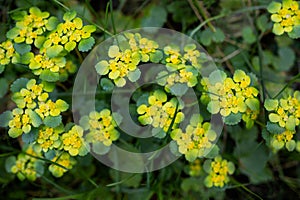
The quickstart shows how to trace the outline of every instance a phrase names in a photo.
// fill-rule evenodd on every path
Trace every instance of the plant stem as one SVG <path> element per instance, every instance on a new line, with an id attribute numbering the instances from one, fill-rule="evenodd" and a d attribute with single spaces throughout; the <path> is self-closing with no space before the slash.
<path id="1" fill-rule="evenodd" d="M 277 94 L 272 98 L 274 99 L 278 97 L 284 90 L 292 84 L 298 79 L 300 78 L 300 73 L 298 74 L 291 79 L 278 93 L 279 94 Z"/>

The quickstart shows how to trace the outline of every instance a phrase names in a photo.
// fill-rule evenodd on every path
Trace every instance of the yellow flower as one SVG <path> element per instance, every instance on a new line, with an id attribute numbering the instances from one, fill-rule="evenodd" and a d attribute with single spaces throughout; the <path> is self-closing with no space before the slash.
<path id="1" fill-rule="evenodd" d="M 249 128 L 253 125 L 253 121 L 259 112 L 259 108 L 260 106 L 259 101 L 257 98 L 258 94 L 258 90 L 250 85 L 251 83 L 251 78 L 244 71 L 240 70 L 236 70 L 232 78 L 227 77 L 227 75 L 221 71 L 217 70 L 212 72 L 208 78 L 203 78 L 201 82 L 204 90 L 208 94 L 203 94 L 201 99 L 209 102 L 207 107 L 210 113 L 215 114 L 219 113 L 224 117 L 235 116 L 236 120 L 231 123 L 238 123 L 242 119 L 247 123 Z M 242 117 L 241 114 L 245 114 L 247 111 L 247 115 L 251 115 L 251 118 L 247 117 Z M 251 112 L 256 114 L 252 115 Z"/>
<path id="2" fill-rule="evenodd" d="M 0 65 L 5 65 L 9 64 L 12 60 L 12 58 L 16 55 L 15 50 L 13 44 L 10 40 L 7 40 L 3 42 L 0 45 Z"/>
<path id="3" fill-rule="evenodd" d="M 35 109 L 35 112 L 43 119 L 48 116 L 52 116 L 53 117 L 58 116 L 63 112 L 67 110 L 69 106 L 68 105 L 66 102 L 60 99 L 54 102 L 50 99 L 48 101 L 44 102 L 39 102 L 38 104 L 38 108 Z"/>
<path id="4" fill-rule="evenodd" d="M 273 31 L 276 35 L 281 35 L 285 32 L 289 33 L 293 30 L 295 26 L 300 25 L 300 21 L 299 8 L 298 2 L 293 0 L 283 0 L 282 3 L 277 2 L 273 2 L 268 6 L 268 10 L 271 14 L 272 12 L 271 19 L 274 22 Z"/>
<path id="5" fill-rule="evenodd" d="M 119 132 L 114 128 L 117 126 L 111 114 L 110 110 L 106 109 L 104 109 L 99 112 L 95 111 L 90 113 L 89 116 L 84 116 L 80 121 L 83 128 L 84 126 L 84 130 L 89 130 L 89 131 L 86 136 L 86 141 L 93 144 L 98 143 L 102 143 L 106 146 L 109 147 L 112 143 L 114 141 L 118 139 L 119 137 Z"/>
<path id="6" fill-rule="evenodd" d="M 15 108 L 12 112 L 13 115 L 13 119 L 9 121 L 9 130 L 8 132 L 9 136 L 15 138 L 19 136 L 23 133 L 29 133 L 31 129 L 31 119 L 29 115 L 29 113 L 31 110 L 26 109 L 24 113 L 23 109 L 17 108 Z"/>
<path id="7" fill-rule="evenodd" d="M 61 126 L 54 128 L 44 126 L 40 128 L 39 129 L 38 136 L 36 140 L 36 144 L 35 147 L 36 149 L 40 149 L 46 152 L 50 149 L 57 149 L 61 146 L 60 133 L 62 133 L 64 129 L 63 126 Z"/>
<path id="8" fill-rule="evenodd" d="M 54 157 L 52 160 L 52 161 L 60 165 L 51 164 L 49 167 L 49 171 L 53 174 L 52 175 L 56 177 L 61 177 L 64 173 L 73 168 L 73 167 L 76 163 L 76 161 L 66 152 L 64 152 L 59 155 Z"/>
<path id="9" fill-rule="evenodd" d="M 24 15 L 22 19 L 18 20 L 16 23 L 16 27 L 11 30 L 7 33 L 9 38 L 14 40 L 14 42 L 19 43 L 25 42 L 27 44 L 32 44 L 37 37 L 42 34 L 46 31 L 46 27 L 45 27 L 48 22 L 49 13 L 47 12 L 41 12 L 39 8 L 35 7 L 31 7 L 29 10 L 29 16 L 28 14 Z M 10 34 L 10 32 L 17 32 L 17 34 Z"/>
<path id="10" fill-rule="evenodd" d="M 29 146 L 25 151 L 25 153 L 22 153 L 18 154 L 17 159 L 16 159 L 14 164 L 11 168 L 10 171 L 15 174 L 17 175 L 17 176 L 20 180 L 24 180 L 26 178 L 31 181 L 35 181 L 38 176 L 39 178 L 42 174 L 41 170 L 40 170 L 43 163 L 39 160 L 33 157 L 33 156 L 38 157 L 42 156 L 41 155 L 35 152 L 32 148 L 32 146 Z"/>
<path id="11" fill-rule="evenodd" d="M 74 126 L 73 126 L 71 130 L 65 133 L 61 136 L 62 144 L 63 145 L 62 148 L 66 151 L 68 151 L 71 156 L 81 155 L 82 156 L 86 154 L 87 153 L 86 148 L 84 143 L 83 134 L 83 130 L 80 126 L 76 125 Z"/>
<path id="12" fill-rule="evenodd" d="M 213 159 L 215 160 L 206 160 L 203 167 L 204 167 L 204 169 L 209 175 L 205 178 L 204 183 L 207 187 L 214 187 L 212 186 L 219 187 L 223 188 L 222 187 L 229 182 L 229 175 L 233 174 L 235 170 L 234 164 L 231 162 L 226 161 L 228 160 L 224 160 L 219 156 L 218 156 Z"/>
<path id="13" fill-rule="evenodd" d="M 217 137 L 217 134 L 212 130 L 211 129 L 211 125 L 207 122 L 203 123 L 203 119 L 202 116 L 198 115 L 193 115 L 191 119 L 190 118 L 190 123 L 186 128 L 184 134 L 180 128 L 176 129 L 171 132 L 171 138 L 177 143 L 179 152 L 185 155 L 186 159 L 191 162 L 192 161 L 193 161 L 198 157 L 202 157 L 206 155 L 211 149 L 213 147 L 213 143 Z"/>
<path id="14" fill-rule="evenodd" d="M 60 69 L 64 68 L 66 63 L 66 61 L 64 57 L 59 57 L 49 58 L 46 54 L 46 49 L 41 49 L 40 52 L 41 53 L 34 56 L 34 57 L 30 59 L 29 67 L 35 75 L 41 75 L 42 72 L 46 70 L 48 70 L 53 73 L 58 73 Z"/>
<path id="15" fill-rule="evenodd" d="M 14 93 L 12 98 L 19 108 L 28 108 L 32 109 L 36 108 L 37 104 L 36 102 L 38 101 L 41 102 L 46 101 L 48 97 L 49 96 L 47 92 L 44 91 L 44 85 L 42 84 L 37 84 L 35 79 L 32 79 L 28 81 L 26 85 L 26 88 L 22 88 L 19 92 Z"/>
<path id="16" fill-rule="evenodd" d="M 137 111 L 139 115 L 138 120 L 144 125 L 150 124 L 155 128 L 160 128 L 165 132 L 167 132 L 171 124 L 173 118 L 175 114 L 177 101 L 174 98 L 169 101 L 167 101 L 167 96 L 164 92 L 160 90 L 156 90 L 153 94 L 148 97 L 148 103 L 149 105 L 144 104 L 140 105 L 137 109 Z M 174 127 L 183 120 L 184 116 L 185 115 L 181 112 L 177 112 L 175 120 Z"/>
<path id="17" fill-rule="evenodd" d="M 182 55 L 181 55 L 179 47 L 172 45 L 168 46 L 167 45 L 164 49 L 164 53 L 168 56 L 165 60 L 167 61 L 165 62 L 172 64 L 177 65 L 181 63 L 182 63 L 183 59 L 182 60 Z"/>

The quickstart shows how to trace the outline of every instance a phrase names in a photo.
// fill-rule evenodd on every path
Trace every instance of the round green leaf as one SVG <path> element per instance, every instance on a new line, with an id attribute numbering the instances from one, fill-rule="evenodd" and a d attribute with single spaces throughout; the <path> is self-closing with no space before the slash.
<path id="1" fill-rule="evenodd" d="M 78 46 L 78 50 L 82 52 L 86 52 L 90 50 L 93 46 L 95 43 L 95 39 L 92 37 L 90 37 L 86 39 L 83 39 L 80 41 Z"/>

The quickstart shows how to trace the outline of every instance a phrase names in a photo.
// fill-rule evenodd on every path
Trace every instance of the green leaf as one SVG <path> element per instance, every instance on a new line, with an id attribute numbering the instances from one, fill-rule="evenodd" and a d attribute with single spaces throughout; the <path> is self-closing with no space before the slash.
<path id="1" fill-rule="evenodd" d="M 118 46 L 117 45 L 113 45 L 109 47 L 108 55 L 110 58 L 114 58 L 119 54 L 120 50 Z"/>
<path id="2" fill-rule="evenodd" d="M 94 153 L 101 155 L 103 155 L 109 152 L 110 148 L 110 146 L 106 146 L 101 142 L 96 142 L 98 143 L 93 143 L 92 145 L 92 149 Z"/>
<path id="3" fill-rule="evenodd" d="M 59 45 L 56 45 L 52 46 L 46 49 L 46 55 L 50 58 L 56 57 L 57 56 L 64 50 L 63 46 Z"/>
<path id="4" fill-rule="evenodd" d="M 288 33 L 288 36 L 293 39 L 298 39 L 300 36 L 300 25 L 296 25 L 298 26 L 294 26 L 292 31 Z"/>
<path id="5" fill-rule="evenodd" d="M 287 130 L 294 131 L 295 131 L 296 121 L 295 117 L 294 116 L 290 116 L 286 122 L 286 126 Z"/>
<path id="6" fill-rule="evenodd" d="M 150 53 L 150 61 L 154 63 L 159 63 L 163 57 L 163 55 L 162 51 L 158 50 L 157 49 L 154 53 Z"/>
<path id="7" fill-rule="evenodd" d="M 38 135 L 38 129 L 36 128 L 32 128 L 30 132 L 22 135 L 22 141 L 27 144 L 32 143 L 37 139 Z"/>
<path id="8" fill-rule="evenodd" d="M 76 45 L 76 42 L 72 41 L 70 41 L 66 43 L 64 47 L 65 47 L 65 49 L 69 52 L 75 49 Z"/>
<path id="9" fill-rule="evenodd" d="M 24 53 L 24 54 L 20 56 L 20 61 L 18 61 L 22 64 L 25 64 L 26 65 L 30 63 L 30 61 L 34 56 L 35 55 L 31 52 L 26 52 L 28 53 Z"/>
<path id="10" fill-rule="evenodd" d="M 284 132 L 285 130 L 285 128 L 281 127 L 276 123 L 267 122 L 267 123 L 266 127 L 269 132 L 273 134 L 280 134 Z"/>
<path id="11" fill-rule="evenodd" d="M 57 109 L 58 109 L 62 112 L 66 111 L 69 107 L 69 104 L 66 102 L 60 99 L 59 99 L 55 102 Z"/>
<path id="12" fill-rule="evenodd" d="M 12 128 L 10 128 L 8 132 L 8 135 L 13 138 L 16 138 L 20 136 L 20 134 L 21 136 L 23 132 L 22 129 Z"/>
<path id="13" fill-rule="evenodd" d="M 31 48 L 31 46 L 27 44 L 23 43 L 19 44 L 18 43 L 14 43 L 14 47 L 17 53 L 18 52 L 19 54 L 23 54 L 29 52 L 30 52 Z"/>
<path id="14" fill-rule="evenodd" d="M 286 143 L 286 147 L 288 151 L 292 151 L 296 148 L 296 144 L 295 140 L 291 140 L 287 142 Z"/>
<path id="15" fill-rule="evenodd" d="M 40 82 L 42 83 L 44 87 L 42 88 L 47 92 L 52 92 L 55 88 L 56 87 L 55 83 L 51 82 L 44 81 Z"/>
<path id="16" fill-rule="evenodd" d="M 15 156 L 12 156 L 8 157 L 5 161 L 5 167 L 6 171 L 10 173 L 11 172 L 11 168 L 16 164 L 16 157 Z"/>
<path id="17" fill-rule="evenodd" d="M 0 127 L 7 127 L 9 123 L 9 121 L 13 119 L 13 115 L 11 111 L 6 111 L 1 114 L 0 115 Z"/>
<path id="18" fill-rule="evenodd" d="M 141 23 L 142 27 L 162 27 L 166 21 L 167 19 L 167 12 L 164 7 L 160 6 L 152 6 L 152 5 L 147 9 L 149 10 L 145 9 L 146 16 L 143 16 Z"/>
<path id="19" fill-rule="evenodd" d="M 266 99 L 264 103 L 264 107 L 265 107 L 267 111 L 272 111 L 276 109 L 277 109 L 278 105 L 278 100 L 276 99 L 272 100 L 274 99 Z"/>
<path id="20" fill-rule="evenodd" d="M 190 162 L 191 162 L 195 161 L 198 156 L 198 150 L 197 149 L 193 149 L 189 151 L 185 154 L 185 156 L 186 160 Z"/>
<path id="21" fill-rule="evenodd" d="M 54 128 L 60 125 L 62 121 L 62 117 L 60 115 L 58 116 L 54 116 L 56 117 L 51 116 L 47 116 L 44 120 L 44 123 L 46 126 Z"/>
<path id="22" fill-rule="evenodd" d="M 171 151 L 175 156 L 179 156 L 178 157 L 182 155 L 179 151 L 177 143 L 173 140 L 169 143 L 170 152 Z"/>
<path id="23" fill-rule="evenodd" d="M 4 65 L 0 65 L 0 74 L 5 70 L 5 66 Z"/>
<path id="24" fill-rule="evenodd" d="M 32 122 L 32 124 L 34 127 L 38 127 L 42 124 L 42 120 L 39 115 L 35 112 L 31 110 L 28 110 L 28 114 Z"/>
<path id="25" fill-rule="evenodd" d="M 216 30 L 215 28 L 216 32 L 214 32 L 212 36 L 212 40 L 217 43 L 220 43 L 224 41 L 225 37 L 224 33 L 223 32 L 220 28 L 216 28 Z"/>
<path id="26" fill-rule="evenodd" d="M 8 81 L 4 78 L 0 78 L 0 98 L 5 97 L 3 96 L 7 93 L 9 85 L 8 86 Z"/>
<path id="27" fill-rule="evenodd" d="M 267 8 L 268 12 L 273 13 L 277 13 L 281 8 L 281 3 L 272 1 L 268 6 Z"/>
<path id="28" fill-rule="evenodd" d="M 203 45 L 208 46 L 211 44 L 212 40 L 212 35 L 213 35 L 212 31 L 208 28 L 206 29 L 201 33 L 200 37 L 200 41 Z"/>
<path id="29" fill-rule="evenodd" d="M 217 114 L 220 110 L 220 105 L 218 101 L 210 101 L 207 106 L 207 110 L 212 114 Z"/>
<path id="30" fill-rule="evenodd" d="M 66 12 L 63 16 L 63 20 L 68 21 L 70 21 L 75 18 L 77 14 L 76 11 L 72 10 L 73 11 Z"/>
<path id="31" fill-rule="evenodd" d="M 271 171 L 267 168 L 266 163 L 267 165 L 269 155 L 268 150 L 264 145 L 257 145 L 253 147 L 253 148 L 247 155 L 239 158 L 240 167 L 239 168 L 243 174 L 247 175 L 250 179 L 250 181 L 256 184 L 259 183 L 268 181 L 272 179 L 272 175 Z"/>
<path id="32" fill-rule="evenodd" d="M 210 158 L 210 159 L 214 158 L 219 155 L 220 150 L 218 146 L 217 145 L 213 145 L 213 147 L 211 147 L 209 153 L 206 155 L 203 156 L 206 158 Z"/>
<path id="33" fill-rule="evenodd" d="M 90 50 L 93 46 L 95 43 L 95 39 L 93 37 L 89 37 L 91 38 L 83 39 L 79 42 L 78 49 L 78 50 L 82 52 L 86 52 Z"/>
<path id="34" fill-rule="evenodd" d="M 231 114 L 225 117 L 224 119 L 224 123 L 228 125 L 234 125 L 238 124 L 241 120 L 242 118 L 242 114 L 240 113 L 236 113 L 238 114 L 231 113 Z"/>
<path id="35" fill-rule="evenodd" d="M 255 42 L 256 40 L 255 34 L 254 34 L 252 29 L 250 29 L 252 28 L 248 26 L 244 28 L 243 27 L 242 34 L 243 38 L 246 43 L 251 44 Z"/>
<path id="36" fill-rule="evenodd" d="M 255 98 L 250 98 L 252 99 L 247 99 L 245 102 L 248 107 L 253 111 L 259 111 L 260 105 L 260 104 L 259 100 Z"/>
<path id="37" fill-rule="evenodd" d="M 96 26 L 92 25 L 87 25 L 85 26 L 81 29 L 85 32 L 87 32 L 91 33 L 96 31 Z"/>
<path id="38" fill-rule="evenodd" d="M 10 89 L 10 91 L 13 93 L 19 92 L 22 88 L 26 88 L 27 82 L 30 81 L 26 78 L 20 78 L 16 80 L 11 84 Z"/>
<path id="39" fill-rule="evenodd" d="M 165 137 L 166 136 L 166 132 L 161 128 L 154 128 L 151 130 L 152 134 L 153 137 L 161 139 Z"/>
<path id="40" fill-rule="evenodd" d="M 256 24 L 258 28 L 261 32 L 265 32 L 269 27 L 270 29 L 270 24 L 268 23 L 269 19 L 266 15 L 261 15 L 257 18 L 256 23 Z"/>
<path id="41" fill-rule="evenodd" d="M 42 48 L 44 43 L 46 39 L 44 36 L 38 36 L 34 41 L 35 48 L 36 46 L 38 49 Z"/>
<path id="42" fill-rule="evenodd" d="M 112 81 L 111 80 L 106 78 L 102 78 L 100 81 L 100 84 L 103 89 L 103 90 L 108 91 L 112 91 L 114 89 L 114 85 Z"/>
<path id="43" fill-rule="evenodd" d="M 210 173 L 211 169 L 211 165 L 212 161 L 210 160 L 205 160 L 205 162 L 203 164 L 203 168 L 206 173 Z"/>
<path id="44" fill-rule="evenodd" d="M 24 11 L 16 11 L 12 12 L 11 18 L 16 21 L 20 21 L 24 19 L 24 16 L 28 15 L 27 14 L 27 12 L 23 10 Z"/>
<path id="45" fill-rule="evenodd" d="M 116 123 L 117 125 L 121 124 L 121 123 L 123 119 L 122 115 L 118 114 L 120 113 L 114 112 L 112 114 L 113 119 Z"/>
<path id="46" fill-rule="evenodd" d="M 190 191 L 200 191 L 201 187 L 201 184 L 199 184 L 200 180 L 193 177 L 188 177 L 190 178 L 185 178 L 181 183 L 181 189 L 186 193 Z"/>
<path id="47" fill-rule="evenodd" d="M 137 69 L 133 71 L 129 71 L 128 74 L 128 78 L 131 82 L 135 82 L 140 78 L 141 72 L 139 69 Z"/>
<path id="48" fill-rule="evenodd" d="M 223 83 L 223 82 L 226 78 L 227 77 L 226 73 L 220 70 L 216 70 L 212 72 L 209 76 L 209 81 L 211 85 L 215 85 L 217 83 Z"/>
<path id="49" fill-rule="evenodd" d="M 59 80 L 59 73 L 55 72 L 51 72 L 50 70 L 44 70 L 40 75 L 40 79 L 44 81 L 51 82 L 55 82 Z"/>
<path id="50" fill-rule="evenodd" d="M 99 62 L 95 65 L 95 68 L 98 74 L 101 75 L 106 75 L 109 71 L 110 67 L 109 69 L 109 63 L 105 60 L 103 60 Z"/>
<path id="51" fill-rule="evenodd" d="M 10 39 L 13 39 L 19 35 L 19 30 L 20 32 L 19 28 L 15 27 L 11 29 L 6 33 L 6 37 Z"/>
<path id="52" fill-rule="evenodd" d="M 289 47 L 282 47 L 278 49 L 279 58 L 276 57 L 273 61 L 272 63 L 275 68 L 279 71 L 287 71 L 291 69 L 291 68 L 294 64 L 296 58 L 294 50 Z"/>
<path id="53" fill-rule="evenodd" d="M 188 88 L 189 87 L 185 84 L 181 83 L 176 83 L 170 87 L 170 89 L 171 93 L 175 95 L 176 96 L 182 96 L 187 92 Z"/>
<path id="54" fill-rule="evenodd" d="M 51 16 L 48 20 L 48 22 L 45 26 L 48 31 L 52 31 L 52 30 L 56 29 L 56 28 L 59 23 L 59 19 L 58 21 L 57 17 Z"/>

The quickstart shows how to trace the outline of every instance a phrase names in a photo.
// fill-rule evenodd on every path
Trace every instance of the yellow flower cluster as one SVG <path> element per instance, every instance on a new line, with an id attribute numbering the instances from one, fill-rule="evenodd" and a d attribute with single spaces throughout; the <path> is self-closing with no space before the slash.
<path id="1" fill-rule="evenodd" d="M 201 174 L 202 168 L 200 159 L 196 159 L 194 162 L 190 162 L 189 167 L 189 175 L 193 177 L 198 176 L 202 175 Z"/>
<path id="2" fill-rule="evenodd" d="M 250 120 L 245 122 L 253 125 L 253 121 L 257 116 L 259 109 L 259 101 L 257 98 L 258 90 L 250 85 L 252 79 L 244 71 L 240 70 L 236 70 L 234 74 L 233 78 L 229 78 L 224 72 L 217 70 L 210 74 L 209 78 L 205 77 L 201 80 L 204 90 L 208 93 L 201 96 L 202 100 L 209 97 L 209 102 L 207 107 L 210 113 L 215 114 L 220 113 L 224 118 L 232 114 L 243 114 L 243 120 Z M 247 127 L 251 127 L 249 124 Z"/>
<path id="3" fill-rule="evenodd" d="M 27 13 L 22 16 L 16 23 L 16 27 L 10 30 L 7 34 L 7 35 L 9 39 L 13 39 L 15 43 L 21 43 L 25 42 L 27 44 L 31 44 L 36 40 L 38 36 L 42 35 L 46 30 L 45 26 L 48 22 L 49 13 L 47 12 L 41 12 L 39 8 L 35 7 L 31 7 L 29 10 L 29 16 Z"/>
<path id="4" fill-rule="evenodd" d="M 46 98 L 47 100 L 49 96 L 47 92 L 45 92 L 43 83 L 37 84 L 35 79 L 32 79 L 28 81 L 26 85 L 26 88 L 21 88 L 19 92 L 16 92 L 14 93 L 12 98 L 19 108 L 27 108 L 32 109 L 36 108 L 37 104 L 36 102 L 37 100 L 41 102 L 46 101 Z"/>
<path id="5" fill-rule="evenodd" d="M 82 19 L 76 17 L 76 13 L 74 12 L 70 12 L 65 14 L 63 18 L 65 22 L 63 23 L 58 24 L 55 31 L 51 32 L 46 39 L 43 45 L 44 48 L 48 48 L 52 46 L 59 45 L 63 45 L 65 50 L 70 51 L 74 49 L 76 47 L 77 43 L 84 39 L 90 38 L 92 32 L 96 31 L 96 27 L 92 25 L 88 25 L 84 26 L 83 25 Z"/>
<path id="6" fill-rule="evenodd" d="M 101 143 L 105 145 L 105 146 L 109 146 L 111 145 L 113 141 L 117 140 L 119 137 L 119 132 L 114 128 L 117 126 L 111 114 L 111 111 L 107 109 L 104 109 L 99 112 L 95 111 L 94 111 L 89 114 L 89 116 L 85 116 L 81 118 L 80 123 L 84 130 L 89 130 L 85 138 L 87 142 L 95 144 L 96 143 Z"/>
<path id="7" fill-rule="evenodd" d="M 109 61 L 103 60 L 97 63 L 95 67 L 97 71 L 100 75 L 104 75 L 108 74 L 108 77 L 113 80 L 115 84 L 119 87 L 123 87 L 126 83 L 125 77 L 129 76 L 130 73 L 136 72 L 138 71 L 137 66 L 139 64 L 140 60 L 140 54 L 130 49 L 126 49 L 125 51 L 120 51 L 119 47 L 115 45 L 114 45 L 109 48 L 108 56 L 111 58 Z"/>
<path id="8" fill-rule="evenodd" d="M 63 149 L 68 152 L 72 156 L 80 155 L 81 156 L 85 155 L 87 153 L 86 148 L 84 143 L 83 134 L 83 130 L 80 126 L 76 125 L 72 127 L 72 129 L 65 133 L 61 136 L 61 140 L 63 145 Z"/>
<path id="9" fill-rule="evenodd" d="M 167 100 L 167 96 L 164 92 L 160 90 L 156 90 L 153 94 L 148 97 L 148 105 L 144 104 L 140 105 L 137 109 L 137 113 L 142 116 L 138 116 L 138 120 L 144 125 L 150 124 L 155 128 L 160 128 L 165 132 L 167 132 L 171 125 L 171 123 L 175 115 L 176 108 L 178 103 L 176 99 L 177 98 L 173 98 L 169 101 Z M 174 121 L 173 128 L 184 119 L 184 114 L 181 112 L 177 112 Z M 182 108 L 178 105 L 178 110 Z"/>
<path id="10" fill-rule="evenodd" d="M 191 66 L 189 66 L 182 64 L 180 64 L 178 65 L 179 71 L 175 71 L 168 73 L 167 71 L 163 71 L 159 73 L 157 77 L 158 83 L 160 85 L 165 87 L 164 89 L 168 92 L 170 92 L 172 88 L 176 83 L 185 84 L 189 87 L 193 87 L 198 83 L 197 76 L 198 72 Z"/>
<path id="11" fill-rule="evenodd" d="M 211 125 L 207 122 L 203 123 L 203 119 L 202 116 L 198 115 L 193 115 L 191 119 L 190 120 L 190 124 L 186 127 L 186 131 L 184 132 L 179 128 L 172 131 L 171 134 L 171 138 L 176 141 L 180 153 L 185 155 L 186 159 L 191 162 L 195 160 L 198 157 L 202 157 L 206 155 L 211 149 L 213 147 L 213 143 L 216 139 L 217 138 L 217 134 L 211 129 Z"/>
<path id="12" fill-rule="evenodd" d="M 142 63 L 143 62 L 148 62 L 150 58 L 151 54 L 151 53 L 155 53 L 159 46 L 156 42 L 147 38 L 142 37 L 139 33 L 134 33 L 136 34 L 130 33 L 125 33 L 125 36 L 129 39 L 129 43 L 130 47 L 133 52 L 137 52 L 140 54 Z"/>
<path id="13" fill-rule="evenodd" d="M 36 145 L 35 143 L 34 148 L 40 151 L 42 150 L 45 152 L 49 151 L 47 150 L 58 149 L 61 145 L 62 143 L 60 139 L 60 135 L 64 130 L 63 126 L 59 126 L 54 128 L 45 126 L 44 126 L 40 128 L 39 127 L 39 131 L 38 136 L 36 140 Z"/>
<path id="14" fill-rule="evenodd" d="M 295 140 L 293 140 L 293 136 L 296 132 L 295 127 L 300 125 L 300 92 L 296 90 L 293 94 L 281 99 L 267 99 L 264 104 L 265 108 L 269 111 L 269 119 L 271 123 L 279 125 L 281 132 L 276 132 L 272 137 L 271 144 L 277 151 L 285 146 L 290 151 L 294 150 L 296 146 Z"/>
<path id="15" fill-rule="evenodd" d="M 234 164 L 231 162 L 226 161 L 228 160 L 223 160 L 220 156 L 216 156 L 213 161 L 209 160 L 206 160 L 203 167 L 204 169 L 209 175 L 205 178 L 204 183 L 209 188 L 214 186 L 223 188 L 222 187 L 229 182 L 229 175 L 233 174 L 235 170 Z"/>
<path id="16" fill-rule="evenodd" d="M 277 2 L 273 2 L 268 6 L 268 10 L 271 14 L 272 12 L 271 19 L 274 22 L 273 31 L 276 35 L 281 35 L 285 32 L 290 33 L 294 28 L 296 26 L 300 25 L 300 14 L 299 5 L 297 1 L 291 0 L 283 0 L 282 3 Z"/>
<path id="17" fill-rule="evenodd" d="M 15 108 L 12 112 L 13 117 L 9 122 L 9 130 L 8 132 L 9 136 L 15 138 L 19 136 L 23 133 L 29 133 L 31 129 L 32 125 L 32 121 L 29 115 L 29 114 L 31 110 L 27 109 L 24 112 L 23 109 L 17 108 Z"/>
<path id="18" fill-rule="evenodd" d="M 63 153 L 59 155 L 54 157 L 52 160 L 52 162 L 54 162 L 58 164 L 59 165 L 52 164 L 49 166 L 49 170 L 52 174 L 53 176 L 57 177 L 61 177 L 64 173 L 73 168 L 73 167 L 76 163 L 76 160 L 72 157 L 66 152 L 63 152 Z"/>
<path id="19" fill-rule="evenodd" d="M 165 47 L 164 48 L 164 52 L 166 55 L 165 62 L 166 60 L 167 66 L 177 69 L 180 69 L 180 64 L 187 65 L 192 65 L 192 66 L 197 68 L 201 68 L 200 58 L 200 54 L 201 55 L 199 50 L 197 50 L 197 46 L 194 44 L 189 44 L 184 47 L 184 53 L 182 54 L 179 47 L 175 45 L 169 45 Z"/>
<path id="20" fill-rule="evenodd" d="M 54 116 L 52 117 L 58 116 L 63 112 L 67 110 L 68 108 L 68 104 L 64 101 L 60 99 L 59 99 L 55 102 L 54 102 L 50 99 L 45 102 L 39 102 L 38 105 L 39 105 L 37 109 L 35 109 L 35 112 L 43 119 L 48 116 Z"/>
<path id="21" fill-rule="evenodd" d="M 46 54 L 46 49 L 40 49 L 40 53 L 36 55 L 30 59 L 29 67 L 35 75 L 41 75 L 42 72 L 46 70 L 50 70 L 50 72 L 58 73 L 60 70 L 64 68 L 66 64 L 66 60 L 65 57 L 59 57 L 49 58 Z"/>
<path id="22" fill-rule="evenodd" d="M 41 156 L 35 152 L 34 151 L 30 145 L 26 150 L 25 153 L 21 153 L 18 155 L 16 161 L 14 157 L 14 161 L 12 166 L 10 170 L 12 173 L 16 174 L 19 179 L 22 180 L 26 179 L 26 178 L 31 181 L 35 181 L 37 177 L 40 177 L 41 175 L 40 173 L 39 175 L 38 165 L 42 165 L 40 164 L 42 163 L 32 156 L 38 157 L 36 156 Z"/>
<path id="23" fill-rule="evenodd" d="M 0 45 L 0 65 L 5 65 L 9 64 L 12 60 L 16 53 L 12 42 L 9 40 L 7 40 L 3 42 Z"/>

